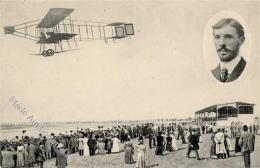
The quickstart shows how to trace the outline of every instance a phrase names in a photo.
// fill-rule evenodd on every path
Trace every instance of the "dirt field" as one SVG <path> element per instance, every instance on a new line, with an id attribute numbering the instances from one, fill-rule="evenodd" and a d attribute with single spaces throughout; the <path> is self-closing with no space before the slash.
<path id="1" fill-rule="evenodd" d="M 165 153 L 163 156 L 155 156 L 155 148 L 149 150 L 148 139 L 145 139 L 145 144 L 147 148 L 146 153 L 146 162 L 147 168 L 157 167 L 164 168 L 225 168 L 244 168 L 243 158 L 240 153 L 236 155 L 233 150 L 231 153 L 232 157 L 228 159 L 222 159 L 220 160 L 207 158 L 209 157 L 209 151 L 210 135 L 203 135 L 201 138 L 200 148 L 199 153 L 202 160 L 196 160 L 195 155 L 192 151 L 190 159 L 186 158 L 187 144 L 181 144 L 181 141 L 178 141 L 178 145 L 179 149 L 178 151 L 170 152 Z M 119 168 L 132 168 L 136 166 L 133 164 L 128 165 L 124 163 L 124 152 L 108 155 L 98 155 L 91 157 L 81 157 L 77 154 L 70 155 L 68 158 L 68 168 L 84 168 L 88 167 L 93 168 L 108 168 L 112 167 Z M 260 151 L 259 142 L 260 136 L 256 136 L 255 152 L 251 156 L 251 168 L 260 168 L 260 159 L 256 159 L 260 157 Z M 55 167 L 55 160 L 53 159 L 46 162 L 44 166 L 50 168 Z M 134 159 L 136 159 L 136 153 L 135 151 Z M 134 145 L 136 142 L 136 140 L 133 140 Z M 231 142 L 234 143 L 234 138 Z"/>

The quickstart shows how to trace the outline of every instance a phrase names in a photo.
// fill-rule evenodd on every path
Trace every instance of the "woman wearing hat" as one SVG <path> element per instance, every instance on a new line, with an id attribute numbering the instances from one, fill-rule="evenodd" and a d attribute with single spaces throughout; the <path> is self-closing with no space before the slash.
<path id="1" fill-rule="evenodd" d="M 28 163 L 28 143 L 29 142 L 25 141 L 23 147 L 24 145 L 24 165 L 26 165 L 27 167 Z"/>
<path id="2" fill-rule="evenodd" d="M 89 152 L 88 139 L 88 135 L 86 134 L 84 134 L 83 143 L 83 150 L 84 156 L 89 156 L 90 155 Z"/>
<path id="3" fill-rule="evenodd" d="M 39 168 L 43 168 L 43 164 L 46 159 L 45 156 L 44 146 L 43 146 L 42 142 L 39 142 L 37 146 L 36 147 L 36 162 Z"/>
<path id="4" fill-rule="evenodd" d="M 100 137 L 99 137 L 97 142 L 98 154 L 101 155 L 105 155 L 106 153 L 104 139 Z"/>
<path id="5" fill-rule="evenodd" d="M 125 144 L 124 149 L 125 147 L 125 162 L 126 164 L 130 164 L 134 163 L 133 157 L 134 151 L 134 149 L 132 143 L 129 142 L 131 141 L 127 141 Z"/>
<path id="6" fill-rule="evenodd" d="M 173 151 L 172 142 L 172 136 L 171 138 L 170 133 L 168 133 L 166 139 L 166 151 L 170 151 L 169 152 Z"/>
<path id="7" fill-rule="evenodd" d="M 27 149 L 28 153 L 28 165 L 29 167 L 33 167 L 34 164 L 36 160 L 35 159 L 36 155 L 35 157 L 36 151 L 36 147 L 34 143 L 36 143 L 32 140 L 30 140 L 29 143 L 29 145 Z"/>
<path id="8" fill-rule="evenodd" d="M 174 132 L 170 132 L 170 135 L 172 139 L 172 149 L 175 151 L 179 150 L 178 149 L 176 138 L 176 136 L 172 133 Z"/>
<path id="9" fill-rule="evenodd" d="M 137 155 L 136 168 L 145 168 L 145 151 L 146 149 L 144 145 L 143 144 L 143 140 L 139 140 L 139 144 L 137 146 Z"/>
<path id="10" fill-rule="evenodd" d="M 111 152 L 114 153 L 118 153 L 119 151 L 119 142 L 120 142 L 118 138 L 116 138 L 118 137 L 114 135 L 114 136 L 112 140 L 112 148 Z"/>
<path id="11" fill-rule="evenodd" d="M 18 142 L 17 151 L 17 162 L 16 160 L 17 167 L 23 167 L 25 163 L 24 160 L 24 154 L 25 150 L 23 145 L 22 145 L 21 141 Z"/>

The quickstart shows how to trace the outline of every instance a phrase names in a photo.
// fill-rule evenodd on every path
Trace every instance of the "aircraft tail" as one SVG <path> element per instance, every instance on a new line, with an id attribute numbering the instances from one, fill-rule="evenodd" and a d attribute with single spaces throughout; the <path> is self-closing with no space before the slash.
<path id="1" fill-rule="evenodd" d="M 5 34 L 13 34 L 15 31 L 15 27 L 13 26 L 4 26 L 4 30 Z"/>

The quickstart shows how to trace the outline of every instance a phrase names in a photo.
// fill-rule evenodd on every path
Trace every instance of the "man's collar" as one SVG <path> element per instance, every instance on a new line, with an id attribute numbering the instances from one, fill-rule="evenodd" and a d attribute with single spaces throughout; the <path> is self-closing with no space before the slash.
<path id="1" fill-rule="evenodd" d="M 241 56 L 237 56 L 237 57 L 229 62 L 225 63 L 226 62 L 220 62 L 220 68 L 221 70 L 225 68 L 228 70 L 228 74 L 231 74 L 237 65 L 240 61 L 242 57 Z"/>

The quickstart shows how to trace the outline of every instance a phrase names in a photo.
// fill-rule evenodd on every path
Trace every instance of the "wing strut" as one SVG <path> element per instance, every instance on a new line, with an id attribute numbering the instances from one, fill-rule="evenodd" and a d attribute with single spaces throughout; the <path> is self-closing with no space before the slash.
<path id="1" fill-rule="evenodd" d="M 88 29 L 88 25 L 86 21 L 86 28 L 87 38 L 89 38 Z"/>
<path id="2" fill-rule="evenodd" d="M 67 42 L 69 49 L 71 49 L 70 46 L 68 39 Z"/>
<path id="3" fill-rule="evenodd" d="M 81 41 L 81 36 L 80 25 L 78 26 L 79 32 L 79 37 Z"/>
<path id="4" fill-rule="evenodd" d="M 74 37 L 74 41 L 77 48 L 78 48 L 78 46 L 75 38 Z"/>

